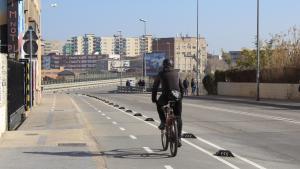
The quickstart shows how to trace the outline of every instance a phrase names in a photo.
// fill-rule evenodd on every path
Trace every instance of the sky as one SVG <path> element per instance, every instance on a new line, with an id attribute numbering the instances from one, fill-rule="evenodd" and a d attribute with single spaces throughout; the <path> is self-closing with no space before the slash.
<path id="1" fill-rule="evenodd" d="M 48 40 L 66 40 L 73 36 L 82 35 L 89 33 L 93 33 L 98 36 L 112 36 L 121 30 L 123 35 L 127 37 L 138 37 L 144 33 L 143 24 L 138 20 L 141 18 L 147 20 L 147 33 L 159 38 L 166 37 L 173 37 L 181 34 L 183 35 L 196 36 L 196 18 L 197 14 L 196 6 L 197 0 L 42 0 L 42 31 L 43 39 Z M 239 50 L 244 47 L 249 48 L 253 48 L 256 34 L 256 0 L 199 0 L 199 35 L 206 38 L 208 45 L 208 52 L 218 54 L 222 48 L 226 51 Z M 297 26 L 300 28 L 300 0 L 260 0 L 260 33 L 262 39 L 269 39 L 271 34 L 287 32 L 290 27 Z M 57 7 L 51 7 L 52 3 L 57 3 Z"/>

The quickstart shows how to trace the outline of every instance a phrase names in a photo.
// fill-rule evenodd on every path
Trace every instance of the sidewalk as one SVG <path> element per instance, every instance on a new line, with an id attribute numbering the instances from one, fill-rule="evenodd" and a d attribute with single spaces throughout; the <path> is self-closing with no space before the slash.
<path id="1" fill-rule="evenodd" d="M 0 169 L 94 169 L 105 168 L 105 161 L 102 157 L 98 156 L 99 150 L 88 132 L 86 127 L 83 122 L 80 122 L 80 117 L 71 102 L 69 96 L 61 94 L 52 95 L 44 95 L 41 104 L 33 109 L 24 123 L 17 131 L 12 131 L 6 132 L 0 140 Z"/>
<path id="2" fill-rule="evenodd" d="M 261 101 L 256 101 L 256 98 L 240 97 L 223 96 L 215 95 L 208 95 L 206 96 L 185 96 L 185 98 L 190 99 L 209 100 L 221 101 L 226 102 L 231 102 L 248 104 L 265 106 L 269 106 L 281 108 L 294 109 L 299 109 L 300 111 L 300 101 L 279 100 L 265 99 L 261 99 Z"/>

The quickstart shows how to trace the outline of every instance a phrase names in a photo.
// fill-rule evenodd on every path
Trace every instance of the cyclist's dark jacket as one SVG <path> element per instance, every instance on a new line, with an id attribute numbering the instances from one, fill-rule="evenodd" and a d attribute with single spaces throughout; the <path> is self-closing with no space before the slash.
<path id="1" fill-rule="evenodd" d="M 172 90 L 175 90 L 180 92 L 182 97 L 184 92 L 182 83 L 180 77 L 179 79 L 179 74 L 177 70 L 175 70 L 172 68 L 164 68 L 163 70 L 159 72 L 159 73 L 155 79 L 152 90 L 152 101 L 155 102 L 156 102 L 157 97 L 157 93 L 160 83 L 161 85 L 162 91 L 162 95 L 167 96 L 169 95 Z"/>

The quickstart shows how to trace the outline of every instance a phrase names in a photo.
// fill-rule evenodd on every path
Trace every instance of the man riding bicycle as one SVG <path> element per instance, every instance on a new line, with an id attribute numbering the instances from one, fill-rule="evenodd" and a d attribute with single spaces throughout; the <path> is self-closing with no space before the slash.
<path id="1" fill-rule="evenodd" d="M 170 59 L 165 59 L 163 62 L 163 67 L 162 71 L 160 71 L 155 79 L 152 90 L 152 103 L 156 103 L 159 116 L 161 122 L 158 128 L 161 130 L 165 129 L 166 118 L 164 113 L 163 106 L 168 104 L 169 101 L 173 101 L 174 96 L 171 94 L 175 91 L 180 92 L 180 98 L 175 99 L 176 101 L 174 108 L 174 113 L 177 119 L 178 125 L 178 136 L 179 140 L 178 147 L 182 146 L 181 145 L 181 141 L 182 123 L 181 115 L 182 109 L 182 99 L 184 91 L 184 89 L 181 80 L 179 76 L 179 72 L 176 70 L 174 70 L 173 63 Z M 158 89 L 161 83 L 162 93 L 157 101 L 157 95 Z"/>

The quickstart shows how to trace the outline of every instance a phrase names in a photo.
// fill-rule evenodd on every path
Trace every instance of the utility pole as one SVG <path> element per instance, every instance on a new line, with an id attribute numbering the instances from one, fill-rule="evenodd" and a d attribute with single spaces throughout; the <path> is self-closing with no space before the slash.
<path id="1" fill-rule="evenodd" d="M 146 54 L 146 37 L 147 33 L 146 26 L 147 20 L 143 19 L 140 19 L 138 20 L 144 23 L 144 35 L 142 39 L 143 39 L 143 78 L 145 81 L 146 73 L 146 62 L 145 58 Z"/>
<path id="2" fill-rule="evenodd" d="M 197 44 L 196 51 L 197 49 L 196 54 L 196 76 L 197 82 L 196 80 L 197 86 L 197 96 L 199 96 L 199 81 L 200 77 L 199 70 L 199 62 L 201 62 L 201 60 L 199 58 L 199 1 L 197 0 L 197 41 L 196 39 Z"/>
<path id="3" fill-rule="evenodd" d="M 120 30 L 118 31 L 119 35 L 119 51 L 120 59 L 119 57 L 120 65 L 120 86 L 122 86 L 122 73 L 123 69 L 122 56 L 121 44 L 123 43 L 121 43 L 122 37 L 121 39 L 122 34 L 122 31 Z"/>
<path id="4" fill-rule="evenodd" d="M 260 47 L 259 38 L 260 38 L 259 34 L 260 30 L 259 32 L 260 15 L 259 17 L 260 11 L 260 4 L 259 0 L 257 0 L 257 43 L 256 41 L 257 45 L 257 74 L 256 79 L 257 87 L 256 100 L 259 101 L 260 101 Z"/>

